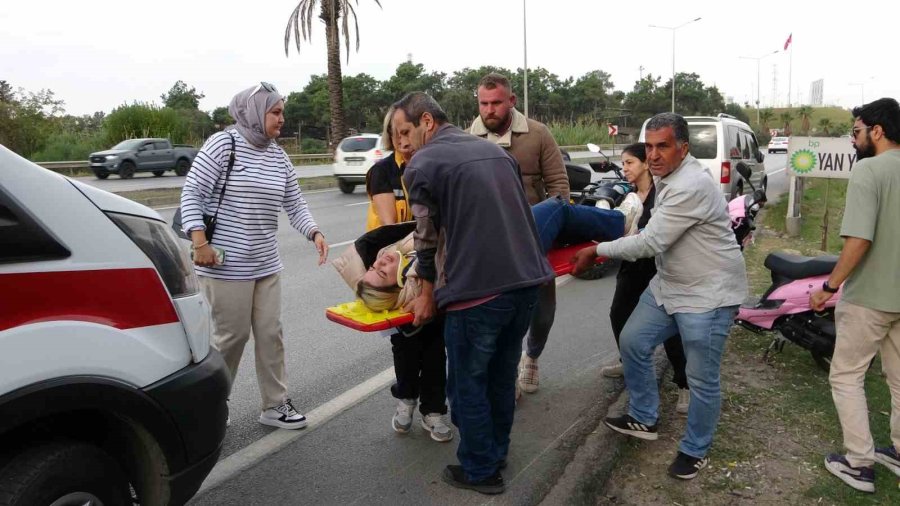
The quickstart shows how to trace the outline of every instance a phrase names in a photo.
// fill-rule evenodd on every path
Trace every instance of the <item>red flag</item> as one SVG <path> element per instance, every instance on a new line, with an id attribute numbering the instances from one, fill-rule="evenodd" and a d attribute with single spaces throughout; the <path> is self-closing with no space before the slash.
<path id="1" fill-rule="evenodd" d="M 790 45 L 792 41 L 792 32 L 787 39 L 784 44 L 784 50 L 786 51 Z"/>

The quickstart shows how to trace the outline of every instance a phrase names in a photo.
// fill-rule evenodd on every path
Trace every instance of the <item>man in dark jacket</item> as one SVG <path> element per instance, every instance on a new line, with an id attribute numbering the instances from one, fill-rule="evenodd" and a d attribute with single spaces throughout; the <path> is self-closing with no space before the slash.
<path id="1" fill-rule="evenodd" d="M 460 441 L 457 453 L 461 466 L 447 465 L 442 478 L 451 485 L 490 494 L 501 493 L 505 488 L 499 469 L 505 465 L 515 405 L 515 381 L 521 346 L 536 300 L 538 286 L 555 277 L 542 253 L 534 220 L 513 158 L 495 144 L 466 133 L 448 123 L 446 115 L 437 102 L 425 93 L 412 92 L 396 103 L 393 124 L 402 143 L 408 143 L 415 152 L 403 176 L 417 224 L 415 243 L 422 294 L 406 307 L 415 314 L 415 325 L 423 324 L 439 310 L 446 311 L 445 338 L 449 363 L 447 387 L 453 422 L 459 429 Z"/>

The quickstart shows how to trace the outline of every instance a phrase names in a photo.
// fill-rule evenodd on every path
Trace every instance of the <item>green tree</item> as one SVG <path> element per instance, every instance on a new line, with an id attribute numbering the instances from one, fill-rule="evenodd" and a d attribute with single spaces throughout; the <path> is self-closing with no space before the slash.
<path id="1" fill-rule="evenodd" d="M 362 73 L 355 76 L 347 76 L 343 77 L 344 99 L 344 108 L 346 112 L 347 125 L 359 132 L 364 131 L 378 133 L 382 130 L 383 116 L 390 101 L 386 93 L 382 88 L 382 83 L 371 76 Z"/>
<path id="2" fill-rule="evenodd" d="M 217 129 L 221 129 L 225 127 L 234 123 L 234 119 L 230 115 L 227 106 L 221 106 L 213 110 L 211 117 L 213 123 Z"/>
<path id="3" fill-rule="evenodd" d="M 824 117 L 818 121 L 818 127 L 826 136 L 830 136 L 832 129 L 833 131 L 835 126 L 830 118 Z"/>
<path id="4" fill-rule="evenodd" d="M 176 109 L 184 109 L 199 110 L 199 101 L 206 96 L 198 91 L 194 87 L 190 87 L 179 79 L 170 89 L 169 91 L 161 96 L 164 106 Z"/>
<path id="5" fill-rule="evenodd" d="M 783 127 L 784 135 L 789 136 L 791 135 L 791 122 L 794 118 L 792 113 L 789 111 L 784 111 L 779 115 L 779 119 Z"/>
<path id="6" fill-rule="evenodd" d="M 595 70 L 587 73 L 578 78 L 571 87 L 571 93 L 572 99 L 570 103 L 572 107 L 569 120 L 573 120 L 572 116 L 588 116 L 592 119 L 602 120 L 605 111 L 611 101 L 609 95 L 614 87 L 611 79 L 611 75 L 601 70 Z"/>
<path id="7" fill-rule="evenodd" d="M 813 110 L 812 106 L 802 106 L 797 110 L 798 115 L 801 120 L 801 130 L 804 136 L 808 134 L 810 127 L 810 120 Z"/>
<path id="8" fill-rule="evenodd" d="M 732 102 L 733 103 L 726 104 L 724 112 L 727 114 L 731 115 L 744 122 L 749 124 L 750 122 L 749 116 L 747 114 L 741 106 L 737 104 Z"/>
<path id="9" fill-rule="evenodd" d="M 768 134 L 769 128 L 769 122 L 775 118 L 775 114 L 772 110 L 767 108 L 760 111 L 760 120 L 762 131 Z"/>
<path id="10" fill-rule="evenodd" d="M 359 33 L 356 13 L 351 0 L 300 0 L 289 17 L 284 38 L 285 56 L 289 55 L 289 45 L 292 33 L 299 53 L 301 31 L 303 40 L 310 40 L 312 36 L 312 24 L 316 7 L 319 7 L 319 19 L 324 23 L 327 51 L 327 72 L 331 129 L 329 148 L 331 152 L 347 134 L 344 114 L 343 85 L 340 55 L 340 37 L 343 35 L 348 62 L 350 50 L 350 20 L 352 16 L 353 30 L 356 36 L 356 49 L 359 50 Z M 380 0 L 374 0 L 377 5 L 381 7 Z"/>
<path id="11" fill-rule="evenodd" d="M 415 91 L 424 91 L 440 102 L 445 87 L 444 82 L 447 75 L 437 72 L 427 73 L 422 63 L 403 62 L 397 68 L 394 74 L 383 84 L 388 99 L 394 101 L 398 100 L 408 93 Z"/>
<path id="12" fill-rule="evenodd" d="M 713 115 L 725 110 L 724 98 L 715 86 L 705 86 L 699 75 L 695 73 L 677 73 L 675 92 L 675 111 L 685 116 L 694 115 Z M 671 91 L 671 79 L 661 88 Z"/>
<path id="13" fill-rule="evenodd" d="M 661 78 L 653 76 L 649 74 L 635 83 L 633 90 L 626 95 L 624 101 L 624 107 L 629 110 L 636 124 L 640 124 L 650 117 L 658 113 L 668 111 L 670 107 L 670 96 L 666 90 L 659 85 Z"/>
<path id="14" fill-rule="evenodd" d="M 44 89 L 37 92 L 30 92 L 20 88 L 17 92 L 13 92 L 10 83 L 4 81 L 0 83 L 0 142 L 11 150 L 23 156 L 28 156 L 44 147 L 49 136 L 58 130 L 57 122 L 64 113 L 64 102 L 56 98 L 52 90 Z"/>

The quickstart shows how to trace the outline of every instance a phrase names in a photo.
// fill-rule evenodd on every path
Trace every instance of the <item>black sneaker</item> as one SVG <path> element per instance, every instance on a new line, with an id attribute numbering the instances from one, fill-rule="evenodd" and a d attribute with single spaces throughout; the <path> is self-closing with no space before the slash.
<path id="1" fill-rule="evenodd" d="M 875 448 L 875 460 L 886 467 L 899 477 L 900 475 L 900 454 L 893 445 L 888 447 L 880 448 Z"/>
<path id="2" fill-rule="evenodd" d="M 686 480 L 692 479 L 696 477 L 700 470 L 707 466 L 709 461 L 708 457 L 696 458 L 679 451 L 675 459 L 668 469 L 668 474 L 675 478 Z"/>
<path id="3" fill-rule="evenodd" d="M 844 455 L 833 454 L 826 456 L 825 463 L 826 469 L 845 483 L 855 489 L 864 492 L 875 493 L 875 479 L 874 466 L 864 467 L 852 467 L 846 459 Z"/>
<path id="4" fill-rule="evenodd" d="M 657 423 L 649 426 L 639 422 L 627 414 L 620 417 L 613 418 L 609 417 L 605 419 L 604 423 L 611 429 L 626 435 L 635 437 L 646 440 L 658 440 Z"/>
<path id="5" fill-rule="evenodd" d="M 456 488 L 467 489 L 490 495 L 503 493 L 505 489 L 504 481 L 499 470 L 489 477 L 474 483 L 467 478 L 461 465 L 448 465 L 444 470 L 442 476 L 443 481 Z"/>

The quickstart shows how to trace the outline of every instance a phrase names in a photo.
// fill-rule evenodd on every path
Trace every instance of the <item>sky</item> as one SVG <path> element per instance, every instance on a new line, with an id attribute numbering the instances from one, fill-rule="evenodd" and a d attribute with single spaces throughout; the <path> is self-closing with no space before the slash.
<path id="1" fill-rule="evenodd" d="M 848 108 L 885 96 L 900 98 L 900 71 L 893 36 L 900 4 L 883 0 L 836 4 L 759 0 L 754 2 L 682 1 L 526 0 L 528 68 L 543 67 L 564 79 L 598 69 L 611 73 L 616 89 L 629 92 L 641 74 L 651 73 L 666 82 L 672 75 L 673 31 L 647 25 L 674 26 L 700 18 L 675 30 L 675 72 L 694 72 L 737 103 L 755 102 L 758 89 L 763 108 L 787 104 L 789 79 L 792 103 L 808 101 L 811 81 L 824 78 L 824 102 Z M 0 79 L 30 91 L 49 89 L 65 102 L 66 113 L 78 115 L 104 111 L 135 101 L 161 103 L 160 97 L 179 79 L 206 95 L 199 107 L 208 111 L 227 104 L 234 94 L 261 81 L 273 82 L 283 94 L 302 90 L 312 75 L 326 73 L 324 26 L 317 19 L 313 24 L 311 42 L 302 41 L 299 55 L 292 43 L 289 57 L 285 57 L 283 37 L 287 19 L 298 0 L 156 0 L 152 2 L 89 0 L 4 0 L 0 15 Z M 463 68 L 495 65 L 513 69 L 523 66 L 523 0 L 379 0 L 357 0 L 361 50 L 341 55 L 345 74 L 365 73 L 382 80 L 389 78 L 399 64 L 410 58 L 430 71 L 452 72 Z M 757 84 L 757 60 L 749 59 L 776 52 L 759 60 L 759 88 Z M 791 49 L 785 53 L 782 46 L 792 33 Z"/>

